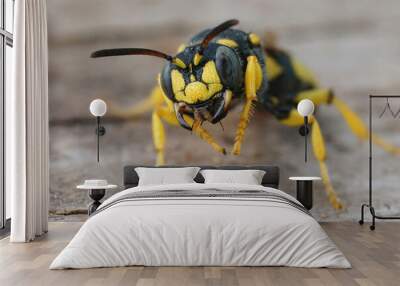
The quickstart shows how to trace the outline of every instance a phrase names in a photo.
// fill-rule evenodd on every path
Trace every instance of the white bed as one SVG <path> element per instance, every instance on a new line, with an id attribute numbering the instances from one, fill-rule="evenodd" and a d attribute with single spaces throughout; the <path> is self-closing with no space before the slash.
<path id="1" fill-rule="evenodd" d="M 316 221 L 307 212 L 298 207 L 299 203 L 292 197 L 277 189 L 262 186 L 230 184 L 192 184 L 182 184 L 147 186 L 140 186 L 128 189 L 116 194 L 105 201 L 100 207 L 96 214 L 88 219 L 65 249 L 61 252 L 51 264 L 50 269 L 107 267 L 135 265 L 156 266 L 278 266 L 350 268 L 350 264 Z M 175 196 L 137 197 L 138 194 L 155 194 L 177 190 Z M 217 192 L 238 193 L 242 195 L 213 196 Z M 196 196 L 189 196 L 194 192 L 210 195 Z M 254 197 L 251 192 L 257 192 L 261 197 Z"/>

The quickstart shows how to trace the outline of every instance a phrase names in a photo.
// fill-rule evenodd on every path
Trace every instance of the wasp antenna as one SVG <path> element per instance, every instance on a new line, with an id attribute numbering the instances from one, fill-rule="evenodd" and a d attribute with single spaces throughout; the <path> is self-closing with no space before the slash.
<path id="1" fill-rule="evenodd" d="M 107 57 L 114 56 L 136 55 L 145 55 L 157 57 L 165 59 L 168 61 L 172 61 L 173 57 L 162 52 L 154 50 L 141 48 L 119 48 L 117 49 L 108 49 L 100 50 L 96 51 L 91 54 L 91 58 Z"/>
<path id="2" fill-rule="evenodd" d="M 224 127 L 221 120 L 220 122 L 219 120 L 220 125 L 222 129 L 222 131 L 224 131 Z"/>
<path id="3" fill-rule="evenodd" d="M 200 53 L 205 49 L 211 40 L 219 34 L 233 26 L 237 25 L 239 22 L 240 21 L 236 19 L 232 19 L 227 21 L 226 21 L 215 27 L 205 36 L 201 44 L 200 49 Z"/>

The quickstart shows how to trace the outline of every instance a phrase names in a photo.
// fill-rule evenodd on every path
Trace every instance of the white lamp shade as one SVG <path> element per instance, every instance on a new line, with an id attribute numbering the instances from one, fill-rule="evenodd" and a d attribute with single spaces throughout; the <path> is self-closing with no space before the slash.
<path id="1" fill-rule="evenodd" d="M 312 115 L 314 111 L 314 105 L 312 101 L 308 99 L 304 99 L 300 101 L 297 106 L 298 113 L 302 116 L 305 117 Z"/>
<path id="2" fill-rule="evenodd" d="M 90 108 L 89 108 L 92 115 L 98 117 L 104 116 L 107 110 L 107 106 L 105 102 L 103 100 L 99 99 L 94 99 L 90 104 Z"/>

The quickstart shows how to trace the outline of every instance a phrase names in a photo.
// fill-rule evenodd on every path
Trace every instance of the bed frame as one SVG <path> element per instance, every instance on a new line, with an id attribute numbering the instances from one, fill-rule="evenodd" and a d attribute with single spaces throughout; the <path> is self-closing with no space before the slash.
<path id="1" fill-rule="evenodd" d="M 259 166 L 254 166 L 197 166 L 203 169 L 208 169 L 231 170 L 238 170 L 255 169 L 267 171 L 262 180 L 262 185 L 267 187 L 278 188 L 279 186 L 279 167 L 275 166 Z M 125 189 L 137 186 L 139 179 L 138 175 L 135 170 L 136 167 L 156 167 L 154 166 L 133 165 L 129 165 L 124 167 L 124 172 L 123 179 L 124 187 Z M 204 179 L 200 173 L 195 177 L 195 181 L 199 183 L 203 183 Z M 169 168 L 184 167 L 186 166 L 161 166 L 160 168 Z"/>

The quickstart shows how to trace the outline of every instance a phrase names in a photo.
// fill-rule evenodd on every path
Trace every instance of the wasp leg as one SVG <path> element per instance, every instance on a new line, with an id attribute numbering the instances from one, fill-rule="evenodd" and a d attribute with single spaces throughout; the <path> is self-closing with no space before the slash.
<path id="1" fill-rule="evenodd" d="M 319 124 L 313 115 L 309 120 L 309 121 L 312 126 L 312 132 L 311 137 L 313 152 L 315 156 L 319 163 L 321 176 L 323 181 L 328 198 L 330 202 L 335 209 L 342 209 L 343 206 L 334 189 L 331 183 L 327 167 L 325 162 L 326 158 L 326 151 L 324 139 L 320 129 Z M 299 114 L 296 109 L 292 109 L 287 119 L 279 120 L 282 124 L 293 127 L 297 127 L 304 124 L 304 117 Z"/>
<path id="2" fill-rule="evenodd" d="M 226 155 L 226 151 L 225 148 L 221 147 L 215 140 L 206 130 L 201 127 L 201 122 L 195 119 L 192 125 L 192 129 L 195 134 L 203 140 L 212 146 L 212 148 L 218 152 L 223 154 Z M 186 121 L 190 123 L 190 120 L 188 120 Z"/>
<path id="3" fill-rule="evenodd" d="M 299 92 L 296 97 L 296 101 L 298 102 L 304 99 L 308 99 L 312 101 L 316 106 L 323 104 L 330 104 L 332 101 L 334 97 L 333 93 L 330 89 L 322 88 L 314 88 L 316 89 L 306 90 L 308 91 Z"/>
<path id="4" fill-rule="evenodd" d="M 232 154 L 239 155 L 241 151 L 241 145 L 243 141 L 245 132 L 251 117 L 253 110 L 253 101 L 257 100 L 257 96 L 256 93 L 261 85 L 262 81 L 262 71 L 261 67 L 258 62 L 256 56 L 249 56 L 247 59 L 247 65 L 245 75 L 245 90 L 246 100 L 243 109 L 241 113 L 239 122 L 235 138 L 235 142 L 233 147 Z"/>
<path id="5" fill-rule="evenodd" d="M 167 106 L 158 106 L 154 111 L 152 117 L 152 122 L 153 140 L 157 155 L 156 165 L 165 165 L 165 160 L 164 156 L 165 152 L 165 143 L 166 139 L 164 126 L 162 120 L 166 122 L 171 125 L 179 126 L 179 123 L 173 110 Z M 211 145 L 214 150 L 223 154 L 226 154 L 225 148 L 221 147 L 209 133 L 205 129 L 200 126 L 200 122 L 194 120 L 190 117 L 184 114 L 185 121 L 192 125 L 193 131 L 195 134 L 210 145 Z"/>
<path id="6" fill-rule="evenodd" d="M 152 117 L 152 127 L 153 141 L 155 149 L 157 154 L 156 165 L 159 166 L 165 164 L 165 149 L 166 135 L 164 126 L 162 120 L 171 125 L 179 126 L 179 123 L 173 110 L 172 105 L 169 105 L 165 99 L 166 105 L 158 105 L 153 112 Z M 189 120 L 189 117 L 184 119 Z"/>
<path id="7" fill-rule="evenodd" d="M 109 104 L 110 114 L 112 117 L 124 119 L 128 119 L 140 117 L 149 112 L 156 106 L 163 102 L 163 94 L 161 88 L 157 85 L 152 91 L 150 95 L 137 104 L 131 107 L 125 108 L 111 104 Z"/>
<path id="8" fill-rule="evenodd" d="M 358 115 L 349 108 L 343 101 L 336 97 L 333 98 L 333 103 L 339 111 L 349 127 L 353 134 L 355 134 L 359 139 L 366 140 L 369 138 L 369 132 L 367 128 Z M 396 155 L 400 155 L 400 148 L 396 146 L 385 141 L 374 133 L 372 133 L 372 142 L 380 147 L 387 152 Z"/>
<path id="9" fill-rule="evenodd" d="M 162 120 L 172 125 L 179 125 L 179 124 L 175 115 L 172 102 L 165 96 L 160 86 L 154 88 L 150 97 L 152 98 L 153 104 L 155 108 L 152 115 L 152 125 L 153 141 L 155 149 L 157 154 L 156 165 L 159 166 L 165 164 L 165 146 L 166 138 L 164 126 Z"/>
<path id="10" fill-rule="evenodd" d="M 288 117 L 284 119 L 280 120 L 281 123 L 288 126 L 293 127 L 298 127 L 303 125 L 304 123 L 304 117 L 299 114 L 296 109 L 291 109 Z"/>
<path id="11" fill-rule="evenodd" d="M 162 121 L 164 121 L 171 125 L 179 126 L 179 124 L 176 118 L 175 114 L 172 109 L 167 106 L 157 106 L 153 112 L 152 117 L 152 125 L 153 143 L 157 154 L 156 165 L 159 166 L 165 164 L 165 149 L 166 135 L 164 126 Z"/>
<path id="12" fill-rule="evenodd" d="M 311 140 L 314 154 L 316 158 L 319 162 L 321 176 L 327 193 L 328 199 L 331 204 L 335 209 L 339 210 L 343 208 L 343 206 L 334 189 L 331 183 L 329 175 L 328 169 L 325 162 L 326 158 L 326 151 L 324 139 L 322 134 L 320 128 L 318 121 L 313 117 L 311 121 L 312 123 L 312 129 Z"/>
<path id="13" fill-rule="evenodd" d="M 347 104 L 334 95 L 330 89 L 313 89 L 315 90 L 306 91 L 299 93 L 295 100 L 299 101 L 303 99 L 308 99 L 312 100 L 315 105 L 326 104 L 333 103 L 345 120 L 350 129 L 355 136 L 362 140 L 367 140 L 369 136 L 369 132 L 367 128 L 358 115 L 353 111 L 350 108 Z M 400 155 L 400 148 L 383 140 L 383 139 L 376 135 L 372 133 L 372 142 L 380 147 L 387 152 L 397 155 Z"/>
<path id="14" fill-rule="evenodd" d="M 155 110 L 152 115 L 152 127 L 153 141 L 154 145 L 157 155 L 156 164 L 157 166 L 164 165 L 165 163 L 164 152 L 165 154 L 165 143 L 166 139 L 164 126 L 161 120 L 161 117 L 158 111 L 159 110 Z"/>

